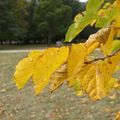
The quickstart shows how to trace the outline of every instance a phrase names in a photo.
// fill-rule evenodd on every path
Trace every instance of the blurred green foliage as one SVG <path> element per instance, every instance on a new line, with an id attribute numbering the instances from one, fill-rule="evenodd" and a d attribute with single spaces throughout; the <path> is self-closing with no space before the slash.
<path id="1" fill-rule="evenodd" d="M 28 15 L 27 8 L 28 6 L 26 1 L 24 0 L 19 0 L 21 1 L 15 0 L 0 0 L 0 40 L 13 39 L 18 39 L 22 38 L 22 39 L 26 37 L 27 27 L 28 24 L 26 19 Z"/>
<path id="2" fill-rule="evenodd" d="M 64 39 L 64 36 L 75 15 L 83 10 L 83 6 L 86 6 L 81 4 L 78 0 L 0 0 L 0 40 L 23 40 L 27 43 L 29 43 L 29 40 L 41 40 L 41 42 L 46 43 L 52 43 L 58 41 L 56 40 L 60 40 Z"/>
<path id="3" fill-rule="evenodd" d="M 14 44 L 15 42 L 13 41 L 19 41 L 15 44 L 36 43 L 41 43 L 48 44 L 63 40 L 64 42 L 65 35 L 69 26 L 73 23 L 73 20 L 76 14 L 80 13 L 85 10 L 85 3 L 80 3 L 79 0 L 0 0 L 0 44 L 6 44 L 6 40 L 8 45 L 9 44 Z M 87 38 L 90 34 L 95 32 L 98 29 L 92 28 L 91 29 L 88 25 L 81 33 L 76 39 L 75 41 L 79 41 L 79 39 L 87 39 Z M 112 0 L 104 0 L 107 1 L 114 1 Z"/>

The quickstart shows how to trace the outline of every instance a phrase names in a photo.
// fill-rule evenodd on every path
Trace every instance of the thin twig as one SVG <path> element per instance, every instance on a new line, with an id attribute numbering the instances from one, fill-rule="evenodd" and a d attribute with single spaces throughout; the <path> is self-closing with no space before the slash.
<path id="1" fill-rule="evenodd" d="M 104 60 L 109 58 L 115 55 L 119 52 L 120 52 L 120 48 L 111 54 L 104 57 L 98 58 L 95 59 L 90 61 L 86 61 L 85 64 L 88 64 L 96 62 L 100 60 Z"/>

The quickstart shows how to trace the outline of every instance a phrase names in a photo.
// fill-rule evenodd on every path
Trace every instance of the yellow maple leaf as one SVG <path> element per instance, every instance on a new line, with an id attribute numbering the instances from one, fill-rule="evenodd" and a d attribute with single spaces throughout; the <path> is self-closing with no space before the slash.
<path id="1" fill-rule="evenodd" d="M 27 57 L 20 61 L 16 67 L 16 70 L 13 77 L 14 81 L 15 81 L 18 88 L 19 89 L 23 88 L 24 86 L 28 81 L 32 75 L 33 74 L 35 61 L 37 60 L 37 58 L 42 56 L 43 55 L 43 51 L 31 51 L 33 52 L 29 53 L 28 57 Z"/>
<path id="2" fill-rule="evenodd" d="M 85 73 L 83 77 L 82 76 L 82 80 L 79 81 L 81 81 L 81 87 L 84 92 L 85 90 L 85 94 L 86 92 L 91 98 L 96 100 L 96 80 L 95 76 L 96 72 L 96 66 L 93 64 L 88 64 L 90 65 L 86 65 L 81 71 L 85 70 L 84 71 Z M 81 73 L 79 78 L 80 79 L 81 79 Z"/>
<path id="3" fill-rule="evenodd" d="M 78 94 L 79 96 L 79 91 L 80 93 L 84 93 L 84 92 L 90 95 L 92 90 L 96 87 L 95 84 L 93 80 L 96 80 L 94 79 L 95 77 L 95 66 L 92 64 L 87 64 L 89 65 L 84 65 L 78 73 L 73 76 L 74 84 L 77 96 Z M 91 99 L 92 98 L 96 95 L 91 95 Z M 80 94 L 80 96 L 81 95 L 83 94 Z"/>
<path id="4" fill-rule="evenodd" d="M 113 29 L 112 27 L 108 38 L 105 43 L 106 44 L 101 44 L 101 48 L 102 52 L 106 55 L 109 55 L 111 53 L 112 49 L 113 40 L 115 36 L 116 32 L 116 30 L 113 26 Z"/>
<path id="5" fill-rule="evenodd" d="M 73 76 L 73 78 L 75 82 L 74 82 L 75 90 L 76 90 L 76 94 L 79 95 L 79 91 L 80 91 L 80 94 L 82 90 L 86 90 L 83 88 L 83 85 L 85 87 L 85 83 L 89 83 L 84 80 L 85 77 L 87 77 L 87 75 L 89 75 L 89 72 L 92 72 L 90 70 L 91 69 L 91 64 L 88 65 L 86 65 L 81 68 L 81 70 L 79 72 Z M 89 77 L 89 76 L 88 77 Z"/>
<path id="6" fill-rule="evenodd" d="M 69 86 L 73 86 L 74 84 L 74 80 L 73 77 L 75 73 L 76 75 L 77 70 L 78 72 L 80 68 L 81 70 L 81 68 L 84 63 L 85 58 L 87 54 L 87 50 L 84 45 L 85 44 L 73 44 L 70 49 L 70 53 L 68 59 L 68 80 Z"/>
<path id="7" fill-rule="evenodd" d="M 45 51 L 44 55 L 37 60 L 35 66 L 34 65 L 33 81 L 35 85 L 35 90 L 36 94 L 40 93 L 46 85 L 50 82 L 50 78 L 53 72 L 57 70 L 60 66 L 66 62 L 68 57 L 69 49 L 68 47 L 63 47 L 59 48 L 50 48 Z"/>

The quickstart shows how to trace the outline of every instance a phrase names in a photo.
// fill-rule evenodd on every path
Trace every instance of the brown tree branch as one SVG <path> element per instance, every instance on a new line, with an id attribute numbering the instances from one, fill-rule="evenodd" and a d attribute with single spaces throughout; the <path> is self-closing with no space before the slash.
<path id="1" fill-rule="evenodd" d="M 111 54 L 104 57 L 97 58 L 93 60 L 89 61 L 86 61 L 85 64 L 88 64 L 96 62 L 100 60 L 104 60 L 109 58 L 115 55 L 120 52 L 120 48 Z"/>

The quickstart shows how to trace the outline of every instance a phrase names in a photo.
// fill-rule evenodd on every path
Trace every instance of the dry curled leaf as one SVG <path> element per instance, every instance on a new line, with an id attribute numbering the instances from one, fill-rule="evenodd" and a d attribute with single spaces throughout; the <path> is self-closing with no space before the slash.
<path id="1" fill-rule="evenodd" d="M 50 91 L 53 92 L 54 91 L 63 84 L 66 79 L 67 81 L 67 64 L 64 64 L 59 68 L 51 75 L 50 80 L 51 81 L 50 84 Z"/>

